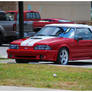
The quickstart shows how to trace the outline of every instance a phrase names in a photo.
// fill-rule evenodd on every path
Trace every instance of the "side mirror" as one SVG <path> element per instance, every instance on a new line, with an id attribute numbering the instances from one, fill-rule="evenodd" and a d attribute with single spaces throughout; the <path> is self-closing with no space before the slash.
<path id="1" fill-rule="evenodd" d="M 75 37 L 75 40 L 80 41 L 78 40 L 83 40 L 83 38 L 81 37 Z"/>

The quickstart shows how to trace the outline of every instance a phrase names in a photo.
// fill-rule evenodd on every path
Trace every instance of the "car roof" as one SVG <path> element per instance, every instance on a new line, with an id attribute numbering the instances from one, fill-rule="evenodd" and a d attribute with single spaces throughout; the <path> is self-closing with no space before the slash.
<path id="1" fill-rule="evenodd" d="M 49 24 L 45 26 L 51 26 L 64 27 L 79 27 L 88 28 L 92 29 L 92 27 L 88 25 L 82 24 Z"/>

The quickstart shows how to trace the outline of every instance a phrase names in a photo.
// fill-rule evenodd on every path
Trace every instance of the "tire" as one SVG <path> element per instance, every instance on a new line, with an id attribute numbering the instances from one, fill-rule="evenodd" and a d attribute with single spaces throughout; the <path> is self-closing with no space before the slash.
<path id="1" fill-rule="evenodd" d="M 0 41 L 0 46 L 2 46 L 2 43 Z"/>
<path id="2" fill-rule="evenodd" d="M 58 63 L 62 65 L 67 65 L 69 60 L 69 53 L 67 49 L 66 48 L 62 48 L 59 52 L 57 62 Z"/>
<path id="3" fill-rule="evenodd" d="M 16 63 L 28 63 L 29 61 L 22 59 L 15 59 Z"/>
<path id="4" fill-rule="evenodd" d="M 0 47 L 2 44 L 2 39 L 3 37 L 0 33 Z"/>

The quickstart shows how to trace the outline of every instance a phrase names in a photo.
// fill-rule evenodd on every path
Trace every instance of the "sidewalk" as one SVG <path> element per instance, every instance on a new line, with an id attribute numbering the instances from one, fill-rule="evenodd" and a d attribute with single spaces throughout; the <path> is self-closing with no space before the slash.
<path id="1" fill-rule="evenodd" d="M 7 51 L 8 47 L 0 47 L 0 58 L 7 58 Z"/>
<path id="2" fill-rule="evenodd" d="M 10 86 L 0 86 L 0 91 L 56 91 L 54 92 L 59 91 L 66 91 L 64 90 L 53 89 L 45 88 L 39 88 L 27 87 L 22 87 Z M 67 89 L 67 91 L 68 91 L 68 90 Z"/>

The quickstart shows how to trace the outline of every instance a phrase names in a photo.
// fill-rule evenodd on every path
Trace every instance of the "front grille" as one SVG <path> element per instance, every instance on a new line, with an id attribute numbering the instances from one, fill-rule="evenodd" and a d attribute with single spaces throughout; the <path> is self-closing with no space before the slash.
<path id="1" fill-rule="evenodd" d="M 20 46 L 19 49 L 33 49 L 33 47 L 31 46 Z"/>

